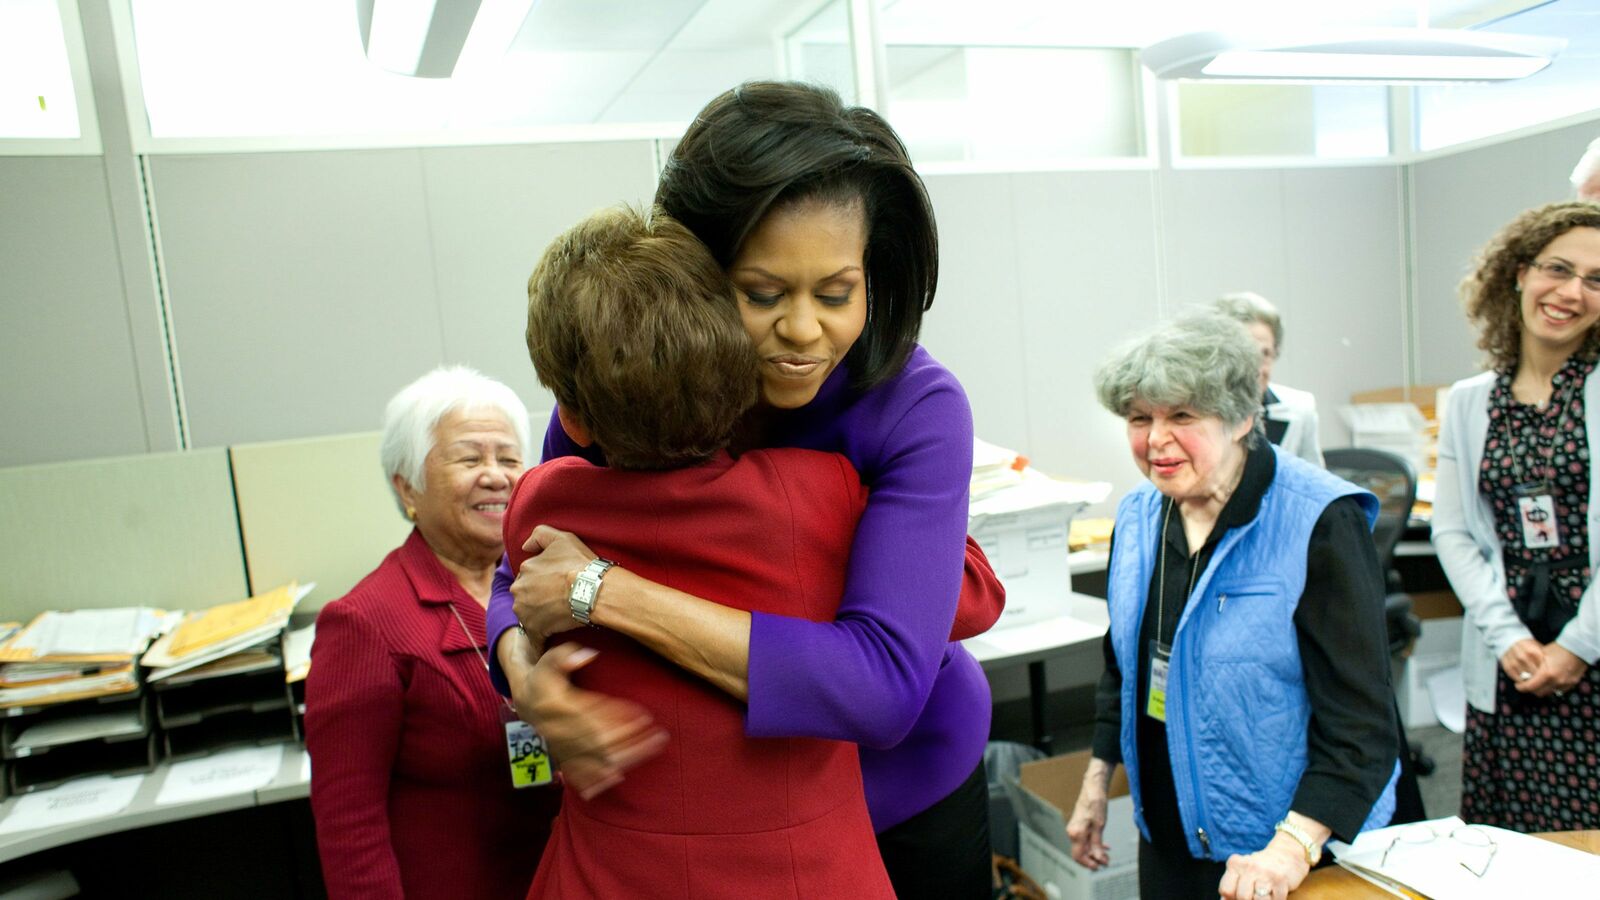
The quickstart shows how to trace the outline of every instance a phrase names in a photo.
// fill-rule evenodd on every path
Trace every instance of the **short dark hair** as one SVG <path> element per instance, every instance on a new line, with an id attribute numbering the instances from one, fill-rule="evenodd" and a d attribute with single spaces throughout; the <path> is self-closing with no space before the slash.
<path id="1" fill-rule="evenodd" d="M 1485 352 L 1492 367 L 1504 369 L 1514 367 L 1520 356 L 1522 325 L 1520 279 L 1524 266 L 1534 261 L 1552 241 L 1575 228 L 1583 227 L 1600 229 L 1600 204 L 1583 200 L 1550 204 L 1525 211 L 1507 225 L 1479 252 L 1474 270 L 1460 285 L 1460 292 L 1468 318 L 1479 331 L 1478 347 Z M 1600 344 L 1600 323 L 1588 334 L 1584 347 L 1590 350 Z"/>
<path id="2" fill-rule="evenodd" d="M 668 469 L 699 463 L 727 445 L 738 419 L 755 403 L 759 389 L 757 354 L 741 323 L 731 283 L 703 244 L 681 224 L 658 210 L 645 214 L 625 206 L 599 211 L 558 237 L 545 251 L 529 279 L 526 341 L 539 381 L 552 391 L 558 403 L 587 428 L 613 467 L 633 469 Z"/>
<path id="3" fill-rule="evenodd" d="M 769 212 L 804 202 L 861 203 L 866 219 L 865 265 L 868 311 L 867 327 L 846 358 L 853 388 L 864 390 L 898 375 L 916 344 L 923 312 L 932 305 L 938 274 L 937 232 L 932 204 L 900 138 L 878 114 L 864 107 L 846 107 L 830 88 L 794 82 L 747 82 L 713 99 L 700 113 L 666 162 L 655 201 L 703 240 L 724 270 L 731 266 L 749 235 Z"/>

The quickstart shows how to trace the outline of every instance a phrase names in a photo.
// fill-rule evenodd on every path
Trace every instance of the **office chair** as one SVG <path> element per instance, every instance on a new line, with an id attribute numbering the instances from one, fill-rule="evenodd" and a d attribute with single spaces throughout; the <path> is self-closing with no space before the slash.
<path id="1" fill-rule="evenodd" d="M 1378 560 L 1386 582 L 1385 617 L 1387 638 L 1392 661 L 1397 663 L 1408 655 L 1421 630 L 1420 622 L 1414 611 L 1411 597 L 1403 591 L 1400 577 L 1394 566 L 1395 550 L 1408 524 L 1416 496 L 1416 475 L 1409 461 L 1395 453 L 1371 448 L 1337 448 L 1324 451 L 1325 465 L 1330 472 L 1372 492 L 1379 499 L 1379 511 L 1373 534 Z M 1426 820 L 1416 777 L 1430 775 L 1436 768 L 1434 760 L 1409 746 L 1402 720 L 1400 734 L 1402 770 L 1394 823 Z"/>
<path id="2" fill-rule="evenodd" d="M 1380 567 L 1384 574 L 1386 589 L 1385 613 L 1391 656 L 1404 657 L 1420 633 L 1420 623 L 1413 613 L 1410 596 L 1403 593 L 1399 575 L 1394 566 L 1395 550 L 1407 526 L 1416 495 L 1416 477 L 1411 465 L 1406 459 L 1388 451 L 1368 448 L 1335 448 L 1324 452 L 1327 469 L 1332 473 L 1374 493 L 1379 498 L 1379 512 L 1373 535 Z"/>

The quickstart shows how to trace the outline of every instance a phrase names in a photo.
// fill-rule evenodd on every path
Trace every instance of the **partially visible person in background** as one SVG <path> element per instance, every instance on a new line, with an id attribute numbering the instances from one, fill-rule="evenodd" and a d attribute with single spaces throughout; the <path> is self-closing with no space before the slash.
<path id="1" fill-rule="evenodd" d="M 383 468 L 404 516 L 416 525 L 406 540 L 346 595 L 327 604 L 320 612 L 307 687 L 306 744 L 312 759 L 311 802 L 327 892 L 333 900 L 413 897 L 494 898 L 523 897 L 532 879 L 561 795 L 556 787 L 513 788 L 504 722 L 515 718 L 488 680 L 484 626 L 493 571 L 502 551 L 502 521 L 530 439 L 527 412 L 513 390 L 468 368 L 435 369 L 400 391 L 387 405 L 380 453 Z"/>
<path id="2" fill-rule="evenodd" d="M 1590 144 L 1576 165 L 1570 177 L 1576 196 L 1579 200 L 1591 202 L 1600 202 L 1600 138 L 1596 138 Z"/>
<path id="3" fill-rule="evenodd" d="M 1221 313 L 1242 323 L 1260 348 L 1261 356 L 1259 378 L 1264 413 L 1263 424 L 1268 441 L 1288 453 L 1320 467 L 1324 465 L 1319 439 L 1319 421 L 1314 397 L 1311 393 L 1271 382 L 1272 370 L 1281 352 L 1284 334 L 1281 318 L 1275 306 L 1259 294 L 1251 292 L 1237 292 L 1222 296 L 1215 303 L 1215 308 Z"/>
<path id="4" fill-rule="evenodd" d="M 1592 594 L 1600 552 L 1588 533 L 1591 517 L 1600 511 L 1593 459 L 1600 380 L 1591 380 L 1600 345 L 1600 204 L 1567 201 L 1527 211 L 1507 225 L 1481 252 L 1476 269 L 1462 284 L 1463 299 L 1492 369 L 1453 385 L 1441 425 L 1432 539 L 1438 558 L 1465 611 L 1461 660 L 1468 707 L 1463 749 L 1462 819 L 1525 832 L 1600 829 L 1600 765 L 1595 762 L 1600 730 L 1600 603 Z"/>

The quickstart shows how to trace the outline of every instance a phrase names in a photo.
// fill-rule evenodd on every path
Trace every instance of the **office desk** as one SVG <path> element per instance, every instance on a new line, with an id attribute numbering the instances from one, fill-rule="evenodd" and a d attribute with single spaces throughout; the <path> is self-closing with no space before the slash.
<path id="1" fill-rule="evenodd" d="M 1357 876 L 1337 866 L 1330 866 L 1312 873 L 1299 889 L 1290 894 L 1291 900 L 1362 900 L 1388 898 L 1392 895 L 1363 880 Z M 1538 834 L 1540 838 L 1594 854 L 1600 854 L 1600 830 L 1548 833 Z"/>
<path id="2" fill-rule="evenodd" d="M 1101 640 L 1109 627 L 1105 600 L 1084 594 L 1070 593 L 1063 614 L 1030 623 L 997 627 L 986 633 L 962 642 L 987 672 L 1026 664 L 1029 674 L 1029 694 L 1033 744 L 1046 753 L 1050 752 L 1051 740 L 1044 713 L 1044 703 L 1047 692 L 1045 665 L 1048 660 L 1062 658 L 1073 660 L 1091 671 L 1099 671 L 1101 664 Z"/>
<path id="3" fill-rule="evenodd" d="M 260 789 L 195 801 L 161 805 L 155 803 L 172 763 L 164 761 L 146 776 L 128 807 L 116 815 L 94 818 L 52 827 L 0 835 L 0 864 L 42 851 L 87 839 L 149 826 L 195 818 L 310 796 L 306 750 L 297 743 L 285 744 L 284 756 L 277 775 L 268 785 Z M 9 814 L 20 798 L 13 797 L 0 804 L 0 823 Z"/>

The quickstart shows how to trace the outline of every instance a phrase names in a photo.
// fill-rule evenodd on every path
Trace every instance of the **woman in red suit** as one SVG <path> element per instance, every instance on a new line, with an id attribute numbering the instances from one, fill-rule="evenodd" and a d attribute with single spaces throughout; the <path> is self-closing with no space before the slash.
<path id="1" fill-rule="evenodd" d="M 559 797 L 553 787 L 512 788 L 505 729 L 507 708 L 486 677 L 484 614 L 493 568 L 499 557 L 502 520 L 528 439 L 527 413 L 511 389 L 464 367 L 430 372 L 397 394 L 386 411 L 381 457 L 398 501 L 415 527 L 408 539 L 346 595 L 322 608 L 307 686 L 306 743 L 312 758 L 311 800 L 326 887 L 331 898 L 502 898 L 522 895 L 531 879 Z"/>
<path id="2" fill-rule="evenodd" d="M 720 599 L 735 608 L 831 621 L 839 606 L 852 538 L 867 493 L 843 456 L 796 449 L 758 450 L 735 458 L 724 448 L 741 416 L 757 399 L 756 359 L 722 270 L 695 237 L 666 215 L 613 210 L 591 217 L 552 243 L 529 282 L 528 345 L 540 380 L 555 394 L 562 423 L 574 440 L 599 444 L 609 468 L 570 456 L 534 468 L 518 483 L 506 521 L 505 540 L 514 567 L 527 555 L 522 546 L 537 522 L 579 532 L 603 558 L 576 576 L 571 604 L 580 622 L 600 603 L 606 559 L 674 588 Z M 563 632 L 548 653 L 589 660 L 572 678 L 576 690 L 598 692 L 639 704 L 670 737 L 660 751 L 603 793 L 568 791 L 529 897 L 713 900 L 740 898 L 892 898 L 867 811 L 855 745 L 813 738 L 745 738 L 742 703 L 618 633 L 596 628 Z"/>

